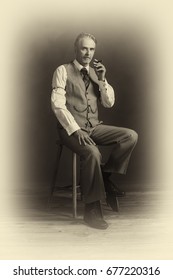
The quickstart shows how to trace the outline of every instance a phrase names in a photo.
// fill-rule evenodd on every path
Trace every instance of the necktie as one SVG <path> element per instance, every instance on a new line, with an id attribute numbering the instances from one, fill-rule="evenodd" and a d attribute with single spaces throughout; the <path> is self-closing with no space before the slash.
<path id="1" fill-rule="evenodd" d="M 83 78 L 83 80 L 85 84 L 86 89 L 87 89 L 90 83 L 90 78 L 88 74 L 88 72 L 86 68 L 82 68 L 81 71 Z"/>

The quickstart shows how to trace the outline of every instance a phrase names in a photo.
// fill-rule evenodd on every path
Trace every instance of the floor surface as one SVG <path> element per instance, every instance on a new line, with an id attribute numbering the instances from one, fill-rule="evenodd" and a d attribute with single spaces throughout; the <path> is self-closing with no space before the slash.
<path id="1" fill-rule="evenodd" d="M 82 201 L 78 200 L 78 217 L 75 221 L 72 216 L 72 200 L 70 192 L 60 191 L 56 192 L 50 206 L 47 208 L 47 196 L 38 192 L 32 193 L 26 189 L 21 190 L 12 194 L 11 199 L 10 210 L 4 214 L 1 219 L 1 237 L 0 241 L 1 251 L 0 255 L 2 259 L 172 259 L 173 255 L 173 215 L 172 211 L 173 193 L 153 186 L 151 187 L 147 186 L 145 191 L 132 192 L 128 192 L 124 198 L 119 198 L 120 209 L 118 213 L 113 211 L 105 204 L 103 206 L 105 219 L 109 225 L 108 230 L 99 230 L 88 227 L 83 220 L 83 210 L 84 206 Z"/>

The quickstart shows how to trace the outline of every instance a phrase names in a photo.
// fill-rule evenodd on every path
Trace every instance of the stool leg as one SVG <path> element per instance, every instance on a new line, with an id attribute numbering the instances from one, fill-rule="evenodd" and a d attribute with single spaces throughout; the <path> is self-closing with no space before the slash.
<path id="1" fill-rule="evenodd" d="M 119 202 L 117 196 L 116 199 L 116 212 L 119 212 Z"/>
<path id="2" fill-rule="evenodd" d="M 73 217 L 76 218 L 77 216 L 77 158 L 76 153 L 73 153 L 72 158 L 72 182 L 73 198 Z"/>
<path id="3" fill-rule="evenodd" d="M 51 190 L 48 202 L 48 207 L 50 203 L 52 198 L 53 193 L 55 189 L 57 175 L 59 167 L 60 160 L 62 152 L 62 146 L 63 145 L 59 144 L 58 151 L 57 150 L 57 155 L 55 164 L 55 168 L 54 170 L 52 179 L 51 184 Z"/>

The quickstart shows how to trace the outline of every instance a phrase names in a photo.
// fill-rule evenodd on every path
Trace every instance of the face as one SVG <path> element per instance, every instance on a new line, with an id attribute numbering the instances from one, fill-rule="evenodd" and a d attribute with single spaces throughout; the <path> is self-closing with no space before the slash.
<path id="1" fill-rule="evenodd" d="M 86 66 L 90 63 L 94 55 L 95 51 L 96 44 L 95 43 L 92 39 L 88 37 L 84 37 L 79 40 L 78 44 L 75 49 L 76 59 L 81 65 Z"/>

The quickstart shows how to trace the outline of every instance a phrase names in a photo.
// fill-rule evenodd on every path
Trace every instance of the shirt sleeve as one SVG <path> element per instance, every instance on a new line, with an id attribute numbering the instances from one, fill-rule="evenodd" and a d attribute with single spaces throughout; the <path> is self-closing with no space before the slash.
<path id="1" fill-rule="evenodd" d="M 99 87 L 101 98 L 101 104 L 105 107 L 109 108 L 113 106 L 115 102 L 115 95 L 114 90 L 111 85 L 108 84 L 107 80 L 103 81 L 99 81 Z"/>
<path id="2" fill-rule="evenodd" d="M 54 73 L 52 83 L 51 103 L 52 109 L 56 116 L 58 120 L 67 132 L 69 136 L 76 131 L 80 129 L 79 125 L 77 124 L 74 118 L 67 108 L 66 105 L 66 90 L 65 90 L 67 78 L 67 73 L 65 67 L 62 65 L 58 67 Z"/>

